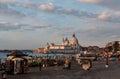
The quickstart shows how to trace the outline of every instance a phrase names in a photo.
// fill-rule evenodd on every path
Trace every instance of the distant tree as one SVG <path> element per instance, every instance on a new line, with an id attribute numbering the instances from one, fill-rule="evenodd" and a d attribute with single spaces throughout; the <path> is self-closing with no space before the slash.
<path id="1" fill-rule="evenodd" d="M 119 45 L 118 41 L 114 41 L 116 42 L 114 43 L 112 49 L 113 47 L 113 53 L 117 53 L 118 50 L 119 52 Z"/>
<path id="2" fill-rule="evenodd" d="M 104 50 L 106 52 L 112 52 L 113 51 L 113 47 L 111 46 L 107 46 L 109 47 L 105 47 Z"/>

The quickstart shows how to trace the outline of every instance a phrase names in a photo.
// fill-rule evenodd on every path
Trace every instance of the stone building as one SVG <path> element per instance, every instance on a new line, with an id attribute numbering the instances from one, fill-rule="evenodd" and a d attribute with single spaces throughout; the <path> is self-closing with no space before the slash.
<path id="1" fill-rule="evenodd" d="M 61 53 L 65 54 L 63 53 L 68 54 L 74 54 L 78 52 L 82 49 L 80 44 L 79 44 L 78 40 L 75 35 L 76 34 L 73 34 L 70 40 L 68 38 L 64 38 L 62 39 L 62 43 L 60 45 L 56 45 L 53 43 L 49 44 L 48 42 L 44 49 L 44 53 L 49 53 L 47 52 L 52 53 Z"/>

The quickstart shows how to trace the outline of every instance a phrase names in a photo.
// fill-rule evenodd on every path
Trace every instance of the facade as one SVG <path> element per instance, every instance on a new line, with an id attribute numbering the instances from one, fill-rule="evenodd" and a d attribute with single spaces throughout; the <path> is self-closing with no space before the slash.
<path id="1" fill-rule="evenodd" d="M 80 51 L 81 50 L 81 46 L 78 41 L 78 40 L 75 35 L 76 34 L 73 34 L 70 40 L 67 38 L 63 38 L 62 43 L 60 45 L 56 45 L 53 43 L 49 44 L 48 42 L 44 49 L 44 53 L 57 53 L 70 54 L 74 54 Z"/>

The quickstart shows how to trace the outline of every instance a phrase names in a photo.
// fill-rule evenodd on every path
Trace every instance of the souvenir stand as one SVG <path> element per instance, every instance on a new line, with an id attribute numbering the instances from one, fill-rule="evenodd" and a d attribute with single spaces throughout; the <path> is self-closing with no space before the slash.
<path id="1" fill-rule="evenodd" d="M 5 65 L 6 63 L 6 67 L 5 71 L 9 73 L 16 74 L 21 74 L 29 72 L 28 71 L 28 61 L 26 57 L 27 57 L 27 55 L 20 51 L 15 51 L 17 50 L 13 51 L 12 50 L 11 54 L 7 55 L 7 59 Z"/>

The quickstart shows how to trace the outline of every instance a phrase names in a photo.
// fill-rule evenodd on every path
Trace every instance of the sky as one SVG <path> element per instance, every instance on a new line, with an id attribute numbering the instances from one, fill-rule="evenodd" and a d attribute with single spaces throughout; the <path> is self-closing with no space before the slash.
<path id="1" fill-rule="evenodd" d="M 73 33 L 75 33 L 80 45 L 83 46 L 97 46 L 104 47 L 106 43 L 113 41 L 119 41 L 120 39 L 120 4 L 120 0 L 0 0 L 0 49 L 36 49 L 41 47 L 45 47 L 46 44 L 49 43 L 61 44 L 62 40 L 62 39 L 67 37 L 69 39 L 71 38 Z"/>

